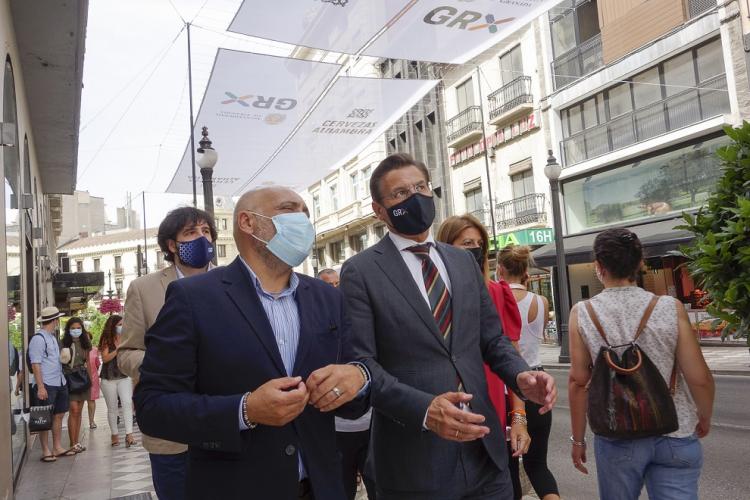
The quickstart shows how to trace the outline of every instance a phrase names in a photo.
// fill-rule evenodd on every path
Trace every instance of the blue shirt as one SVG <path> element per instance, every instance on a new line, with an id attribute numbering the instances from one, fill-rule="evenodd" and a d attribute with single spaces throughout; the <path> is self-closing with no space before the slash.
<path id="1" fill-rule="evenodd" d="M 58 341 L 54 334 L 48 332 L 42 328 L 31 340 L 28 347 L 30 363 L 35 364 L 40 364 L 41 368 L 43 383 L 49 386 L 66 386 L 66 381 L 63 375 L 62 366 L 60 360 L 60 349 Z M 36 384 L 36 377 L 31 377 L 32 383 Z"/>

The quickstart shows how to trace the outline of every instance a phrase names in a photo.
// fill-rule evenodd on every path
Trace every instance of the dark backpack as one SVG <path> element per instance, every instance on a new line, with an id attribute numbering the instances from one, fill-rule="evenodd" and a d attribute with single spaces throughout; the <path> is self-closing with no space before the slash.
<path id="1" fill-rule="evenodd" d="M 673 398 L 676 381 L 676 359 L 672 373 L 669 388 L 657 368 L 636 342 L 643 331 L 658 301 L 658 297 L 654 296 L 645 311 L 632 342 L 617 346 L 610 345 L 597 315 L 589 301 L 585 301 L 585 306 L 594 325 L 607 346 L 601 348 L 595 362 L 591 379 L 588 386 L 588 404 L 587 413 L 590 426 L 595 435 L 617 439 L 634 439 L 668 434 L 677 430 L 679 425 Z M 628 346 L 620 358 L 614 349 Z"/>

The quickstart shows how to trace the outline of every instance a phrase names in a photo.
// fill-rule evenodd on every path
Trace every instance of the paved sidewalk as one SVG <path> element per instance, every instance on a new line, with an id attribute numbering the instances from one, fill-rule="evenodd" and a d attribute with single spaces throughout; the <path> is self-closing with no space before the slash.
<path id="1" fill-rule="evenodd" d="M 88 450 L 73 457 L 60 457 L 53 463 L 40 463 L 41 451 L 39 443 L 34 437 L 34 443 L 22 472 L 15 496 L 15 500 L 92 500 L 115 499 L 142 500 L 156 499 L 153 489 L 148 453 L 140 446 L 141 434 L 136 425 L 134 429 L 134 435 L 139 445 L 129 448 L 125 447 L 124 427 L 121 420 L 119 431 L 121 444 L 117 447 L 111 447 L 110 430 L 107 421 L 107 410 L 103 398 L 98 400 L 95 421 L 98 428 L 90 431 L 86 408 L 84 407 L 82 423 L 81 442 Z M 63 433 L 63 443 L 68 444 L 67 427 L 64 422 Z"/>
<path id="2" fill-rule="evenodd" d="M 750 353 L 746 345 L 723 345 L 707 346 L 703 345 L 702 349 L 704 356 L 709 367 L 713 374 L 718 375 L 737 375 L 750 376 Z M 559 363 L 559 354 L 560 348 L 555 345 L 543 344 L 540 350 L 543 365 L 552 368 L 568 368 L 570 364 L 563 364 Z"/>

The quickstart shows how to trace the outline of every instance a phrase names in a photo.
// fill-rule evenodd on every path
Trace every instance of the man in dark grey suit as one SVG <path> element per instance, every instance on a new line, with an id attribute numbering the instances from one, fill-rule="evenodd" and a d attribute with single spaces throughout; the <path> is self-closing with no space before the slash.
<path id="1" fill-rule="evenodd" d="M 542 405 L 541 413 L 552 409 L 557 393 L 553 378 L 543 372 L 532 371 L 502 333 L 502 326 L 473 256 L 461 249 L 433 241 L 430 231 L 435 211 L 427 167 L 406 155 L 398 154 L 387 157 L 373 172 L 370 182 L 374 213 L 389 227 L 389 233 L 379 243 L 348 260 L 343 267 L 341 281 L 356 356 L 371 372 L 372 447 L 378 498 L 411 500 L 512 499 L 512 487 L 508 470 L 504 433 L 489 398 L 483 367 L 483 361 L 516 393 Z"/>

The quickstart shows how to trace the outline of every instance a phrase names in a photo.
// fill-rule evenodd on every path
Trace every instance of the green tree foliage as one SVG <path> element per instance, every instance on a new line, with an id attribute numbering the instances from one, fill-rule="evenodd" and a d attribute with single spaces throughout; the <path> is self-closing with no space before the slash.
<path id="1" fill-rule="evenodd" d="M 724 337 L 731 333 L 738 337 L 747 337 L 750 330 L 750 123 L 746 122 L 739 128 L 725 128 L 726 133 L 734 142 L 716 152 L 722 161 L 722 175 L 713 194 L 695 216 L 685 214 L 686 225 L 681 227 L 695 233 L 695 242 L 682 250 L 689 260 L 688 267 L 697 283 L 709 292 L 712 302 L 708 309 L 711 314 L 729 323 L 723 332 Z"/>

